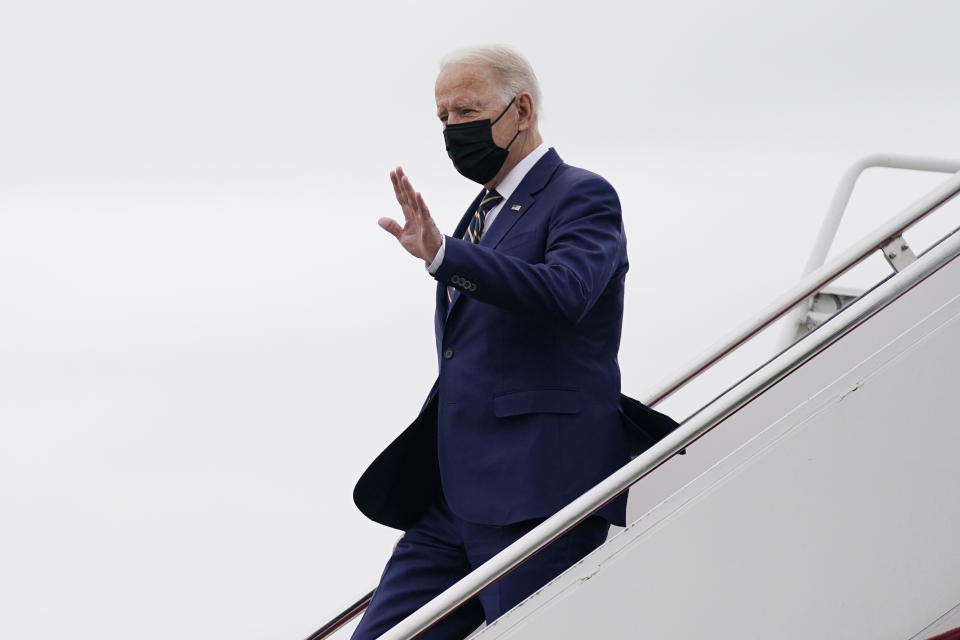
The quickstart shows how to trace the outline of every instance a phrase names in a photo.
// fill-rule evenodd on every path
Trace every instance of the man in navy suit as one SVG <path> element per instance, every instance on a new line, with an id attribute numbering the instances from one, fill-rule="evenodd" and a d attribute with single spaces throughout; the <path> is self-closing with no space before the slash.
<path id="1" fill-rule="evenodd" d="M 405 223 L 383 218 L 379 223 L 411 254 L 421 259 L 437 282 L 435 321 L 439 375 L 417 420 L 372 463 L 358 483 L 353 496 L 360 509 L 375 521 L 405 530 L 354 638 L 375 638 L 627 462 L 631 448 L 622 421 L 618 359 L 627 257 L 619 200 L 613 188 L 599 175 L 565 164 L 555 150 L 543 144 L 538 128 L 539 88 L 531 67 L 520 55 L 506 47 L 478 47 L 445 58 L 435 86 L 437 114 L 443 124 L 447 150 L 458 172 L 484 186 L 451 236 L 438 231 L 424 199 L 400 167 L 390 174 Z M 490 622 L 605 541 L 609 524 L 625 524 L 625 494 L 429 630 L 422 638 L 461 638 L 484 620 Z"/>

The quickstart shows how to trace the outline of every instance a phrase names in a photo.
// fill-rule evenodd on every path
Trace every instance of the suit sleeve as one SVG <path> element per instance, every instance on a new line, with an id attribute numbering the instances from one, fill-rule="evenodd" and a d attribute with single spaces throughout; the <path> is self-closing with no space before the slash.
<path id="1" fill-rule="evenodd" d="M 458 287 L 463 295 L 509 310 L 545 316 L 560 322 L 576 324 L 586 316 L 604 290 L 624 255 L 624 240 L 619 199 L 611 186 L 599 176 L 593 176 L 577 184 L 549 215 L 544 262 L 532 264 L 514 256 L 502 254 L 490 248 L 454 238 L 446 238 L 444 259 L 434 276 L 442 284 Z M 470 291 L 459 285 L 464 280 L 473 284 Z"/>

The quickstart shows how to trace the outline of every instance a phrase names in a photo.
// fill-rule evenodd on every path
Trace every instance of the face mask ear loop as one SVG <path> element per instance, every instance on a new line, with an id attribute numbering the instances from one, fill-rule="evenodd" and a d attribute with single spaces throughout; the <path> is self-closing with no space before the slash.
<path id="1" fill-rule="evenodd" d="M 515 95 L 506 106 L 499 116 L 491 123 L 491 126 L 495 125 L 503 116 L 516 99 Z"/>
<path id="2" fill-rule="evenodd" d="M 517 132 L 508 144 L 504 148 L 505 150 L 509 149 L 509 148 L 519 135 L 520 135 L 521 131 L 518 130 Z"/>
<path id="3" fill-rule="evenodd" d="M 506 106 L 499 116 L 491 123 L 491 127 L 499 121 L 510 107 L 516 100 L 516 96 L 514 96 Z M 509 149 L 509 148 L 519 135 L 521 133 L 519 129 L 509 143 L 504 148 L 505 150 Z"/>

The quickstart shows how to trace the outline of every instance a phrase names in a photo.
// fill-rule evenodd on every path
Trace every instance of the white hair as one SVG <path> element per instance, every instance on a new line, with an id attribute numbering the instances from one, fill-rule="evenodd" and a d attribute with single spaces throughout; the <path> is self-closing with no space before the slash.
<path id="1" fill-rule="evenodd" d="M 441 70 L 448 65 L 458 63 L 483 65 L 493 70 L 497 78 L 504 105 L 523 91 L 531 95 L 535 114 L 539 115 L 541 111 L 541 93 L 539 83 L 531 65 L 520 53 L 505 45 L 481 45 L 455 50 L 444 57 L 440 64 Z"/>

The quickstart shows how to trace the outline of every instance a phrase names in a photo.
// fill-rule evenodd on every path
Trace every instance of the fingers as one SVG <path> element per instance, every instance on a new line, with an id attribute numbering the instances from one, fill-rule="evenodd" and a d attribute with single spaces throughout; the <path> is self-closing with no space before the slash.
<path id="1" fill-rule="evenodd" d="M 428 213 L 421 194 L 414 189 L 408 178 L 404 175 L 401 183 L 404 189 L 404 196 L 411 210 L 411 217 L 419 227 L 422 227 L 425 219 L 429 217 Z"/>
<path id="2" fill-rule="evenodd" d="M 406 225 L 413 224 L 421 228 L 425 221 L 431 221 L 429 211 L 421 194 L 413 189 L 412 184 L 402 168 L 398 166 L 395 170 L 391 171 L 390 175 L 396 198 L 402 209 Z"/>
<path id="3" fill-rule="evenodd" d="M 398 200 L 403 204 L 411 204 L 412 202 L 409 196 L 411 188 L 409 179 L 401 167 L 398 166 L 395 170 L 391 172 L 391 178 L 398 196 Z"/>
<path id="4" fill-rule="evenodd" d="M 405 198 L 408 205 L 415 209 L 417 206 L 417 194 L 407 176 L 403 175 L 401 179 L 401 184 L 403 188 Z"/>
<path id="5" fill-rule="evenodd" d="M 406 201 L 405 196 L 401 181 L 403 176 L 402 170 L 399 166 L 396 170 L 390 172 L 390 177 L 395 193 L 396 199 L 401 206 L 406 206 Z"/>
<path id="6" fill-rule="evenodd" d="M 422 218 L 422 213 L 420 210 L 418 199 L 419 193 L 415 191 L 408 177 L 403 173 L 401 168 L 398 178 L 402 196 L 405 213 L 409 213 L 408 221 L 412 220 L 419 223 Z"/>
<path id="7" fill-rule="evenodd" d="M 399 179 L 395 170 L 390 172 L 390 177 L 393 188 L 398 201 L 399 203 L 400 199 Z"/>
<path id="8" fill-rule="evenodd" d="M 399 240 L 402 232 L 402 226 L 396 221 L 387 217 L 383 217 L 378 220 L 378 225 L 384 229 Z"/>
<path id="9" fill-rule="evenodd" d="M 430 213 L 424 200 L 420 192 L 416 192 L 415 196 L 419 211 L 420 215 L 422 221 L 431 219 Z"/>
<path id="10" fill-rule="evenodd" d="M 414 196 L 413 185 L 409 183 L 411 179 L 401 173 L 400 176 L 400 190 L 403 195 L 403 201 L 412 207 L 417 200 Z"/>
<path id="11" fill-rule="evenodd" d="M 398 167 L 390 173 L 391 179 L 397 200 L 401 206 L 406 224 L 417 224 L 420 218 L 416 199 L 416 194 L 408 178 L 403 171 L 402 167 Z"/>

